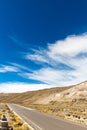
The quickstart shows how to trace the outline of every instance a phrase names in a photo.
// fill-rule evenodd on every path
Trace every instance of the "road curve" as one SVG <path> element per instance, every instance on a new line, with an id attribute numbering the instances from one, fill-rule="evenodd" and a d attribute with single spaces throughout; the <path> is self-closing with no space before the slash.
<path id="1" fill-rule="evenodd" d="M 35 111 L 37 110 L 30 109 L 14 104 L 8 104 L 9 107 L 14 111 L 24 120 L 36 130 L 87 130 L 87 128 L 73 123 L 63 120 L 59 119 L 56 118 L 46 114 Z"/>

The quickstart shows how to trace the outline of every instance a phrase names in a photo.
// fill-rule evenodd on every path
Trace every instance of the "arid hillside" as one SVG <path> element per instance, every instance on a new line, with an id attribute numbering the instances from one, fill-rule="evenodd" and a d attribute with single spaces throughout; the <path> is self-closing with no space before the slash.
<path id="1" fill-rule="evenodd" d="M 36 104 L 50 104 L 52 102 L 69 101 L 82 99 L 86 99 L 87 97 L 87 81 L 73 86 L 67 87 L 60 87 L 47 89 L 35 91 L 33 91 L 22 93 L 20 93 L 7 94 L 1 93 L 0 95 L 0 102 L 9 102 L 21 104 L 25 105 Z"/>
<path id="2" fill-rule="evenodd" d="M 9 103 L 7 102 L 19 104 L 24 106 L 33 108 L 38 110 L 38 111 L 47 113 L 64 119 L 73 121 L 87 126 L 87 81 L 73 86 L 67 87 L 60 87 L 47 89 L 35 91 L 26 92 L 24 93 L 4 94 L 0 94 L 0 102 L 4 102 Z"/>
<path id="3" fill-rule="evenodd" d="M 87 81 L 82 83 L 81 83 L 74 86 L 70 88 L 59 93 L 59 92 L 54 93 L 49 95 L 48 97 L 42 98 L 36 101 L 35 103 L 38 104 L 48 104 L 53 101 L 70 101 L 74 100 L 87 99 Z"/>
<path id="4" fill-rule="evenodd" d="M 26 105 L 30 104 L 28 105 L 35 103 L 37 100 L 46 98 L 47 97 L 52 94 L 57 93 L 59 93 L 72 87 L 59 87 L 57 88 L 53 88 L 41 90 L 36 91 L 32 91 L 23 93 L 19 93 L 7 94 L 1 93 L 0 96 L 0 102 L 9 102 L 21 104 Z"/>

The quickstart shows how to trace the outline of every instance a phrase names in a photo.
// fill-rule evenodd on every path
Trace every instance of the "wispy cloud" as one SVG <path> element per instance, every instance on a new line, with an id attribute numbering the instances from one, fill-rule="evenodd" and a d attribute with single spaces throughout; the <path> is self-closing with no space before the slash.
<path id="1" fill-rule="evenodd" d="M 21 71 L 32 72 L 32 70 L 30 68 L 20 64 L 16 63 L 9 63 Z"/>
<path id="2" fill-rule="evenodd" d="M 20 70 L 18 68 L 14 66 L 2 65 L 0 67 L 0 73 L 13 72 L 18 72 Z"/>
<path id="3" fill-rule="evenodd" d="M 9 93 L 12 92 L 23 92 L 28 91 L 41 89 L 59 86 L 65 86 L 79 83 L 80 82 L 87 80 L 87 39 L 87 34 L 83 34 L 78 36 L 77 35 L 69 36 L 63 40 L 56 41 L 56 42 L 52 44 L 48 44 L 48 45 L 47 49 L 42 48 L 44 49 L 33 50 L 33 53 L 28 53 L 25 55 L 25 59 L 28 60 L 32 60 L 36 66 L 37 63 L 37 66 L 38 69 L 34 70 L 33 71 L 33 67 L 31 67 L 32 69 L 30 69 L 27 65 L 25 66 L 21 64 L 15 63 L 9 63 L 9 65 L 0 65 L 0 73 L 13 72 L 15 72 L 17 75 L 22 76 L 30 80 L 31 79 L 35 80 L 42 82 L 42 84 L 35 84 L 37 83 L 31 84 L 19 82 L 15 82 L 0 83 L 0 91 L 3 92 Z M 41 67 L 39 68 L 38 65 L 39 64 L 41 64 Z"/>
<path id="4" fill-rule="evenodd" d="M 30 54 L 26 56 L 26 59 L 28 59 L 40 62 L 44 62 L 44 63 L 48 62 L 43 55 L 34 54 L 34 55 L 31 54 L 30 56 Z"/>
<path id="5" fill-rule="evenodd" d="M 32 54 L 26 54 L 25 58 L 27 58 L 27 60 L 31 60 L 35 63 L 43 63 L 43 67 L 40 69 L 36 70 L 31 73 L 25 73 L 24 75 L 28 77 L 29 78 L 41 81 L 48 84 L 60 86 L 61 85 L 68 85 L 77 83 L 82 81 L 87 80 L 87 68 L 86 70 L 87 62 L 87 33 L 80 35 L 75 35 L 69 36 L 63 40 L 56 41 L 56 42 L 52 44 L 48 44 L 48 48 L 46 49 L 38 50 L 34 50 L 34 53 Z M 48 64 L 48 66 L 46 67 L 44 67 L 44 64 Z M 68 69 L 67 70 L 65 66 L 67 66 Z M 62 68 L 62 69 L 59 68 L 63 67 Z"/>

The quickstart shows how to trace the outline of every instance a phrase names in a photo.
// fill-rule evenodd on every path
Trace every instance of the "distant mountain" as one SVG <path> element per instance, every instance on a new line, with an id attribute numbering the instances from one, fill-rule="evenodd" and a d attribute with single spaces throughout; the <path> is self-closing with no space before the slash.
<path id="1" fill-rule="evenodd" d="M 32 91 L 23 93 L 19 93 L 7 94 L 1 93 L 0 96 L 0 102 L 10 103 L 14 103 L 22 105 L 26 107 L 32 108 L 38 110 L 38 111 L 47 113 L 52 115 L 55 116 L 72 121 L 73 121 L 87 125 L 87 81 L 73 86 L 65 87 L 60 87 L 47 89 L 35 91 Z"/>
<path id="2" fill-rule="evenodd" d="M 86 99 L 87 97 L 87 81 L 82 83 L 81 83 L 74 86 L 70 88 L 59 93 L 56 93 L 58 92 L 49 95 L 49 96 L 42 99 L 40 99 L 34 103 L 39 104 L 47 104 L 53 101 L 71 101 L 76 99 L 80 100 L 78 99 Z"/>
<path id="3" fill-rule="evenodd" d="M 43 99 L 47 97 L 52 94 L 57 93 L 59 93 L 70 88 L 71 87 L 57 87 L 58 88 L 43 89 L 45 90 L 32 91 L 21 93 L 6 94 L 2 93 L 0 95 L 0 102 L 8 102 L 17 103 L 22 105 L 26 105 L 24 106 L 32 104 L 39 100 L 39 99 Z"/>
<path id="4" fill-rule="evenodd" d="M 31 104 L 48 104 L 53 101 L 70 101 L 76 99 L 83 99 L 85 98 L 86 100 L 87 96 L 87 81 L 73 86 L 67 87 L 60 87 L 47 89 L 35 91 L 33 91 L 22 93 L 5 94 L 1 93 L 0 96 L 0 102 L 9 102 L 16 103 L 27 106 Z"/>

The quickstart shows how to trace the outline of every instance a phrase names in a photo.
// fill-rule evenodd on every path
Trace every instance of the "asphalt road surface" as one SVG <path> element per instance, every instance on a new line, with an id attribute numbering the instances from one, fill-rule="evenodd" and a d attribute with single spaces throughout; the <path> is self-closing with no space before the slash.
<path id="1" fill-rule="evenodd" d="M 18 105 L 12 104 L 8 104 L 11 109 L 12 107 L 13 112 L 14 111 L 24 120 L 36 130 L 87 130 L 87 128 L 79 125 L 75 124 L 74 123 L 59 119 L 56 118 L 52 116 L 42 113 L 38 112 L 35 110 L 26 108 Z"/>

